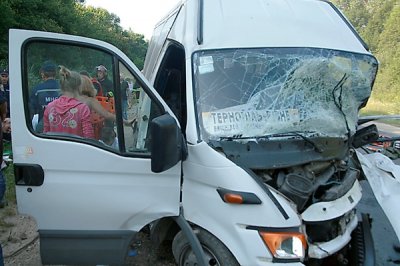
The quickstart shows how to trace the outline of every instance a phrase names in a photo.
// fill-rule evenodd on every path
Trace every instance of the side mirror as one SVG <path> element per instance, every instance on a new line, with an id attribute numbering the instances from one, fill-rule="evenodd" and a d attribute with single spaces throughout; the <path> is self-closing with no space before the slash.
<path id="1" fill-rule="evenodd" d="M 360 129 L 354 134 L 353 142 L 352 143 L 354 148 L 358 148 L 376 141 L 379 137 L 379 135 L 378 130 L 375 124 L 372 124 L 368 126 Z"/>
<path id="2" fill-rule="evenodd" d="M 185 159 L 187 153 L 186 150 L 186 144 L 183 137 L 180 129 L 177 124 L 175 119 L 169 114 L 165 114 L 160 116 L 153 119 L 150 124 L 151 136 L 152 136 L 151 145 L 151 170 L 156 173 L 159 173 L 169 169 L 175 165 L 180 161 Z"/>

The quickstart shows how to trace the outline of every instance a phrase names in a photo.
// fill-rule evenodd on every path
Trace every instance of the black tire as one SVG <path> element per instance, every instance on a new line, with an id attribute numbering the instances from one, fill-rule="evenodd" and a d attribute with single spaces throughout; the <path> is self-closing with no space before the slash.
<path id="1" fill-rule="evenodd" d="M 232 266 L 240 266 L 236 260 L 230 251 L 226 248 L 224 244 L 219 241 L 216 237 L 204 230 L 200 229 L 196 229 L 195 231 L 198 238 L 203 248 L 206 258 L 207 265 Z M 173 240 L 172 245 L 172 251 L 176 262 L 178 266 L 191 266 L 198 265 L 194 252 L 193 252 L 189 243 L 182 231 L 180 231 Z"/>

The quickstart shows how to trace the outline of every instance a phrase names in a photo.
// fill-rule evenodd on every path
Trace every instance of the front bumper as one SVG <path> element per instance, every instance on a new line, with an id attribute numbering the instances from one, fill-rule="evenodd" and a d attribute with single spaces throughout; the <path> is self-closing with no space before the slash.
<path id="1" fill-rule="evenodd" d="M 357 216 L 353 215 L 351 219 L 347 224 L 343 233 L 335 238 L 327 242 L 315 243 L 309 243 L 308 254 L 309 258 L 321 259 L 332 255 L 341 250 L 344 246 L 350 242 L 352 235 L 353 230 L 357 227 L 358 221 Z"/>
<path id="2" fill-rule="evenodd" d="M 368 214 L 362 214 L 360 222 L 355 215 L 354 219 L 350 222 L 348 229 L 345 234 L 330 241 L 329 242 L 309 244 L 308 257 L 310 261 L 316 260 L 324 262 L 324 261 L 328 262 L 328 265 L 343 265 L 366 266 L 374 266 L 376 261 L 374 244 L 371 232 L 371 228 Z M 349 240 L 347 245 L 343 247 L 342 242 L 344 240 Z M 351 229 L 355 226 L 354 230 Z M 330 252 L 326 251 L 330 249 Z"/>

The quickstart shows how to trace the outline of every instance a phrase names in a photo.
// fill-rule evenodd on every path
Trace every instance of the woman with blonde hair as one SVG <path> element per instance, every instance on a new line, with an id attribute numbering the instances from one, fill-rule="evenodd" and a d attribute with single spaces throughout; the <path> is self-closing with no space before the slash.
<path id="1" fill-rule="evenodd" d="M 78 99 L 81 93 L 81 86 L 82 80 L 80 74 L 74 71 L 71 71 L 64 66 L 60 66 L 60 80 L 62 96 L 48 104 L 44 113 L 44 126 L 43 133 L 53 132 L 57 132 L 71 134 L 87 138 L 94 138 L 94 133 L 90 115 L 91 114 L 89 106 Z"/>
<path id="2" fill-rule="evenodd" d="M 81 86 L 80 94 L 77 98 L 82 102 L 88 105 L 91 111 L 95 111 L 96 112 L 107 120 L 114 121 L 116 120 L 115 114 L 112 113 L 108 111 L 104 108 L 103 107 L 95 97 L 97 93 L 96 89 L 94 87 L 92 82 L 89 77 L 86 76 L 81 74 L 82 83 Z"/>
<path id="3" fill-rule="evenodd" d="M 112 122 L 112 123 L 116 121 L 116 116 L 115 114 L 110 112 L 102 106 L 98 100 L 96 98 L 97 92 L 91 80 L 87 75 L 81 74 L 82 82 L 81 87 L 80 94 L 77 98 L 89 106 L 90 110 L 95 112 L 102 117 L 107 121 Z M 123 119 L 123 121 L 124 125 L 128 126 L 132 126 L 132 125 L 136 120 L 136 118 L 134 118 L 129 120 Z"/>

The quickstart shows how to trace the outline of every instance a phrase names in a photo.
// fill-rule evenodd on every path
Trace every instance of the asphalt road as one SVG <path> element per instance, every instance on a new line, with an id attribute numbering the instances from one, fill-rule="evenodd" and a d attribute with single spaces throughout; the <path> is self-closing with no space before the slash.
<path id="1" fill-rule="evenodd" d="M 363 189 L 363 197 L 358 205 L 357 210 L 358 214 L 365 213 L 369 213 L 372 220 L 371 223 L 371 230 L 375 248 L 376 266 L 383 266 L 400 265 L 400 254 L 393 249 L 394 245 L 400 246 L 399 242 L 393 229 L 386 216 L 376 200 L 373 194 L 372 190 L 367 181 L 361 181 L 361 185 Z"/>
<path id="2" fill-rule="evenodd" d="M 400 246 L 399 241 L 392 227 L 383 211 L 376 200 L 368 181 L 360 181 L 363 189 L 363 196 L 357 208 L 358 213 L 369 213 L 372 220 L 371 225 L 372 223 L 371 230 L 375 247 L 376 265 L 381 266 L 385 266 L 400 265 L 400 253 L 394 250 L 394 245 Z M 400 135 L 400 128 L 377 122 L 371 122 L 377 125 L 380 134 L 391 137 Z M 400 165 L 400 159 L 396 159 L 394 163 Z"/>

